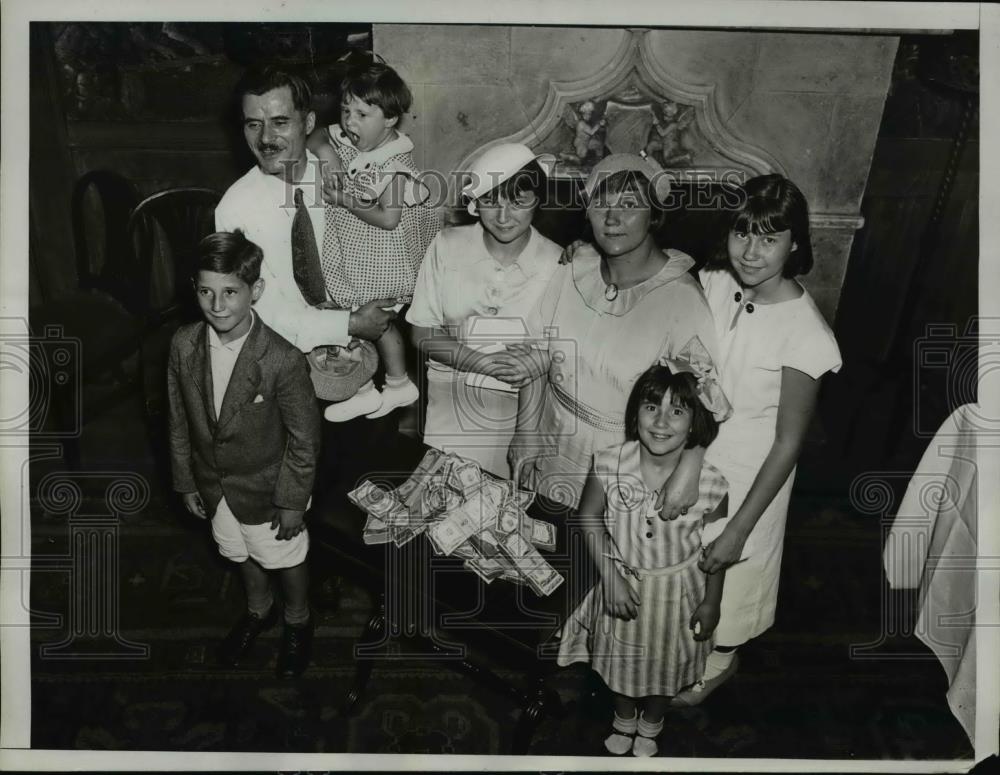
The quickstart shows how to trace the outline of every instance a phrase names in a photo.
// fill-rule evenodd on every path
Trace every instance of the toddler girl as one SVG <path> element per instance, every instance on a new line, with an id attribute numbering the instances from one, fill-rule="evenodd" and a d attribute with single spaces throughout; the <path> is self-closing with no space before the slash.
<path id="1" fill-rule="evenodd" d="M 682 361 L 662 359 L 639 377 L 628 398 L 625 417 L 627 441 L 595 453 L 579 508 L 589 550 L 599 571 L 599 580 L 561 630 L 558 664 L 588 661 L 614 694 L 614 722 L 604 747 L 615 755 L 654 756 L 669 697 L 701 676 L 718 619 L 724 572 L 708 576 L 698 569 L 703 525 L 725 517 L 727 482 L 717 469 L 705 463 L 701 469 L 699 498 L 686 514 L 672 521 L 660 519 L 655 504 L 660 490 L 679 462 L 683 449 L 710 445 L 719 428 L 703 392 L 695 366 Z"/>
<path id="2" fill-rule="evenodd" d="M 412 159 L 413 143 L 396 126 L 411 104 L 411 94 L 403 79 L 390 67 L 372 55 L 372 60 L 350 66 L 341 84 L 341 123 L 311 133 L 308 146 L 324 163 L 324 197 L 328 205 L 322 253 L 323 273 L 330 299 L 339 307 L 355 308 L 376 298 L 397 298 L 401 305 L 410 301 L 422 257 L 437 230 L 437 216 L 427 204 L 429 194 Z M 354 397 L 326 408 L 325 419 L 336 422 L 359 416 L 380 417 L 401 406 L 415 402 L 419 390 L 407 376 L 403 336 L 393 324 L 376 343 L 387 376 L 381 395 L 369 380 Z"/>
<path id="3" fill-rule="evenodd" d="M 840 353 L 833 334 L 809 293 L 794 278 L 809 271 L 813 263 L 810 240 L 808 208 L 800 189 L 784 177 L 774 174 L 754 178 L 745 183 L 743 204 L 732 213 L 726 235 L 726 268 L 700 272 L 720 345 L 718 366 L 723 389 L 732 404 L 733 414 L 721 427 L 718 439 L 706 453 L 706 459 L 723 472 L 729 482 L 733 515 L 718 538 L 709 547 L 702 567 L 710 573 L 730 566 L 722 600 L 716 650 L 710 655 L 703 678 L 672 700 L 673 705 L 698 705 L 736 670 L 735 648 L 769 628 L 774 620 L 786 517 L 796 463 L 812 414 L 823 373 L 840 370 Z"/>

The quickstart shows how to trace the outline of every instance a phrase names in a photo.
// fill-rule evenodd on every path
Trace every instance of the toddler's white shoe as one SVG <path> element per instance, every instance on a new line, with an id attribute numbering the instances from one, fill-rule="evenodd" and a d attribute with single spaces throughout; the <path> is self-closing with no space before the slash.
<path id="1" fill-rule="evenodd" d="M 381 394 L 381 406 L 365 414 L 367 418 L 374 419 L 387 415 L 396 408 L 414 403 L 419 396 L 418 388 L 411 380 L 407 379 L 403 384 L 394 386 L 386 384 Z"/>
<path id="2" fill-rule="evenodd" d="M 344 422 L 363 415 L 368 415 L 382 406 L 382 396 L 370 383 L 367 388 L 363 387 L 360 391 L 347 400 L 331 405 L 325 409 L 324 416 L 327 421 L 334 422 Z"/>

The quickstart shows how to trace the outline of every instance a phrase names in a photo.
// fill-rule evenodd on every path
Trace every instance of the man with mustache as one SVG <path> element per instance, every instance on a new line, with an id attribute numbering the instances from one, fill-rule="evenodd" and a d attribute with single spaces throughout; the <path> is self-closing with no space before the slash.
<path id="1" fill-rule="evenodd" d="M 302 78 L 278 67 L 268 66 L 247 71 L 236 89 L 241 102 L 243 134 L 258 163 L 228 189 L 217 206 L 215 217 L 217 231 L 240 230 L 263 250 L 261 273 L 266 288 L 253 308 L 270 327 L 305 353 L 321 345 L 348 345 L 352 338 L 376 340 L 393 320 L 395 299 L 376 299 L 355 311 L 332 309 L 315 298 L 307 300 L 293 270 L 293 241 L 298 240 L 297 249 L 303 249 L 303 235 L 310 229 L 316 245 L 316 262 L 323 239 L 324 213 L 319 159 L 306 149 L 306 140 L 316 121 L 311 106 L 311 88 Z M 314 285 L 325 299 L 321 277 L 314 276 Z M 297 233 L 293 239 L 293 223 L 298 209 L 300 215 Z"/>

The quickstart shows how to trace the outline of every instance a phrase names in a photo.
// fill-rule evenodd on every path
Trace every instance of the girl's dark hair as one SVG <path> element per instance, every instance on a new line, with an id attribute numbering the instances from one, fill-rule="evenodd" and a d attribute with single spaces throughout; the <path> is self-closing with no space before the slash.
<path id="1" fill-rule="evenodd" d="M 657 198 L 652 181 L 643 174 L 635 170 L 622 170 L 609 175 L 598 183 L 586 204 L 588 208 L 592 203 L 625 191 L 631 191 L 637 193 L 645 204 L 650 207 L 651 215 L 649 230 L 655 236 L 663 226 L 666 215 L 661 202 Z M 588 218 L 583 239 L 591 243 L 595 242 L 593 231 Z"/>
<path id="2" fill-rule="evenodd" d="M 381 57 L 371 52 L 353 52 L 345 60 L 348 66 L 340 85 L 341 101 L 346 100 L 352 96 L 367 103 L 378 106 L 383 112 L 386 118 L 399 118 L 408 111 L 412 103 L 412 92 L 395 70 L 384 62 Z"/>
<path id="3" fill-rule="evenodd" d="M 477 201 L 488 203 L 495 203 L 501 199 L 510 202 L 514 202 L 525 192 L 532 192 L 540 204 L 543 204 L 547 188 L 547 177 L 543 169 L 536 160 L 532 160 L 509 178 L 480 196 Z"/>
<path id="4" fill-rule="evenodd" d="M 727 241 L 729 233 L 735 230 L 755 234 L 767 234 L 789 230 L 796 249 L 792 251 L 782 270 L 782 276 L 787 277 L 808 274 L 814 263 L 810 234 L 808 205 L 802 193 L 793 182 L 778 174 L 770 174 L 749 179 L 742 188 L 743 203 L 731 214 L 723 239 Z M 724 242 L 722 253 L 728 257 Z"/>
<path id="5" fill-rule="evenodd" d="M 260 270 L 263 254 L 259 246 L 246 238 L 242 231 L 236 230 L 232 232 L 215 232 L 204 237 L 198 245 L 197 257 L 193 273 L 196 279 L 198 272 L 209 271 L 221 274 L 234 274 L 249 286 L 260 278 Z"/>
<path id="6" fill-rule="evenodd" d="M 626 407 L 625 420 L 626 440 L 633 441 L 638 439 L 638 420 L 639 408 L 645 403 L 652 402 L 658 405 L 669 390 L 672 400 L 688 408 L 691 412 L 690 434 L 684 448 L 690 448 L 698 446 L 706 447 L 714 441 L 718 433 L 718 423 L 712 414 L 702 403 L 697 394 L 697 378 L 691 373 L 674 373 L 668 367 L 658 364 L 654 364 L 638 378 L 630 393 Z"/>

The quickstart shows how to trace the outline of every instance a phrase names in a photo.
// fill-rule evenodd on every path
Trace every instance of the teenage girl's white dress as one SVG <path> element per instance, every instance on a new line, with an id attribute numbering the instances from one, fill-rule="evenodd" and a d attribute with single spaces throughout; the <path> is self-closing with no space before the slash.
<path id="1" fill-rule="evenodd" d="M 560 633 L 559 665 L 588 661 L 613 692 L 637 698 L 655 695 L 671 696 L 701 677 L 707 657 L 713 647 L 712 638 L 697 642 L 689 625 L 691 615 L 704 598 L 707 576 L 696 567 L 702 548 L 703 517 L 716 509 L 728 490 L 724 476 L 710 465 L 702 466 L 699 499 L 687 514 L 671 521 L 661 520 L 654 510 L 657 493 L 646 488 L 640 472 L 640 442 L 632 441 L 594 454 L 594 469 L 607 498 L 605 523 L 617 549 L 616 565 L 639 592 L 641 602 L 637 618 L 628 621 L 612 616 L 605 608 L 601 583 L 596 584 L 569 618 Z"/>
<path id="2" fill-rule="evenodd" d="M 531 227 L 528 242 L 515 262 L 503 267 L 486 249 L 484 228 L 479 224 L 443 228 L 431 244 L 419 272 L 412 304 L 405 318 L 413 325 L 447 329 L 455 339 L 475 349 L 524 340 L 528 332 L 527 317 L 533 312 L 557 267 L 561 248 Z M 467 384 L 467 375 L 429 357 L 427 368 L 427 407 L 422 440 L 427 444 L 476 461 L 483 468 L 500 477 L 510 478 L 507 451 L 516 426 L 518 392 Z"/>
<path id="3" fill-rule="evenodd" d="M 773 304 L 744 305 L 740 286 L 728 270 L 701 270 L 700 277 L 714 321 L 718 344 L 718 367 L 722 388 L 734 411 L 731 417 L 720 425 L 719 435 L 706 451 L 706 460 L 719 469 L 729 482 L 729 516 L 734 515 L 742 504 L 774 441 L 783 367 L 792 367 L 816 379 L 829 371 L 838 372 L 842 361 L 834 335 L 807 290 L 798 298 Z M 774 622 L 786 516 L 795 473 L 794 468 L 748 537 L 742 556 L 746 559 L 728 569 L 724 586 L 720 623 L 715 633 L 718 645 L 737 646 L 767 630 Z"/>

